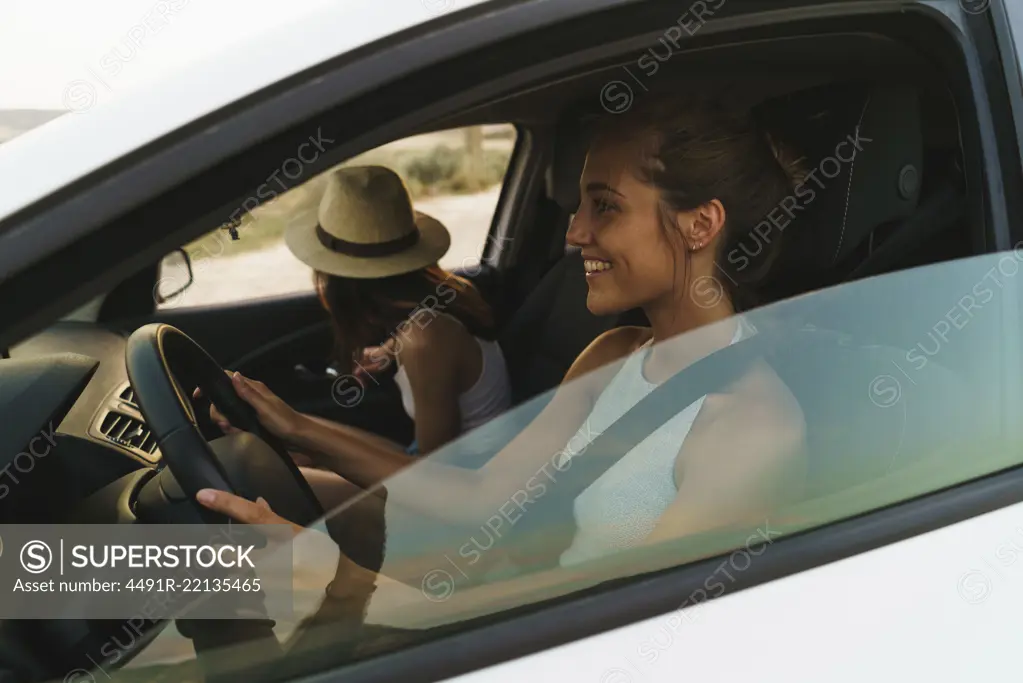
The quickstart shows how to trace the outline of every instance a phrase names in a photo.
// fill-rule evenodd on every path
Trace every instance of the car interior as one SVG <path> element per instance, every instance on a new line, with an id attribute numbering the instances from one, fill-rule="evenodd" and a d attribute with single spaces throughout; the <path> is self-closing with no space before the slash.
<path id="1" fill-rule="evenodd" d="M 936 311 L 899 304 L 899 325 L 886 325 L 879 336 L 870 311 L 886 295 L 882 276 L 986 253 L 993 244 L 968 78 L 939 28 L 905 18 L 880 25 L 859 16 L 837 25 L 808 23 L 696 36 L 685 50 L 664 61 L 648 87 L 628 80 L 636 53 L 614 44 L 596 51 L 581 65 L 507 88 L 499 95 L 389 133 L 390 139 L 471 125 L 513 122 L 519 134 L 491 231 L 508 239 L 488 243 L 481 268 L 468 274 L 496 310 L 516 404 L 538 411 L 579 353 L 598 335 L 617 326 L 645 324 L 641 310 L 599 318 L 586 309 L 587 286 L 579 252 L 565 247 L 565 235 L 580 198 L 578 182 L 586 151 L 584 115 L 601 112 L 597 95 L 610 79 L 628 83 L 636 99 L 664 91 L 713 90 L 735 107 L 747 107 L 816 165 L 851 135 L 884 154 L 866 154 L 822 180 L 812 203 L 778 237 L 787 241 L 761 307 L 825 289 L 821 305 L 800 307 L 801 318 L 787 321 L 787 342 L 769 352 L 769 361 L 796 396 L 807 417 L 809 452 L 828 455 L 810 459 L 813 487 L 822 495 L 889 472 L 895 452 L 919 454 L 956 434 L 968 414 L 977 430 L 1000 419 L 979 406 L 961 406 L 948 396 L 974 397 L 983 386 L 999 386 L 997 362 L 982 354 L 948 354 L 919 383 L 902 387 L 914 395 L 908 409 L 879 414 L 865 399 L 868 379 L 888 372 L 933 324 Z M 143 521 L 161 465 L 161 447 L 138 403 L 125 361 L 130 335 L 152 323 L 167 323 L 194 340 L 218 365 L 263 381 L 295 408 L 409 443 L 413 432 L 392 382 L 370 387 L 358 407 L 342 408 L 331 395 L 330 328 L 314 294 L 191 308 L 157 310 L 152 294 L 160 274 L 158 260 L 127 267 L 86 318 L 67 318 L 12 346 L 0 364 L 0 403 L 7 417 L 0 429 L 3 444 L 24 444 L 48 422 L 56 428 L 55 457 L 37 460 L 32 474 L 0 500 L 0 518 L 4 523 L 57 522 L 97 523 Z M 122 624 L 103 621 L 26 621 L 0 623 L 0 662 L 40 681 L 81 665 Z M 972 285 L 972 272 L 928 283 L 953 302 Z M 979 347 L 1000 328 L 977 324 L 960 333 Z M 244 477 L 240 456 L 213 444 L 232 476 Z M 639 36 L 659 35 L 652 14 L 626 23 Z M 149 519 L 164 519 L 158 510 L 189 505 L 168 493 L 148 511 Z M 205 439 L 215 443 L 219 434 L 198 404 L 194 413 Z M 251 485 L 271 488 L 285 476 L 271 468 Z M 836 287 L 864 279 L 862 288 Z M 141 651 L 158 627 L 136 645 Z"/>

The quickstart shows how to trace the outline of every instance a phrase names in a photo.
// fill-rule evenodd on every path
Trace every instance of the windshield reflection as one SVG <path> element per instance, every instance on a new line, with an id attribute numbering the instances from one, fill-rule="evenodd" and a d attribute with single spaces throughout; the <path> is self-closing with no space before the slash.
<path id="1" fill-rule="evenodd" d="M 324 521 L 297 540 L 295 583 L 296 620 L 279 621 L 278 635 L 288 641 L 294 666 L 305 668 L 324 656 L 338 663 L 404 647 L 492 615 L 577 592 L 614 580 L 719 556 L 728 562 L 729 577 L 748 570 L 790 534 L 837 521 L 1011 466 L 1019 463 L 1018 404 L 1004 377 L 1018 363 L 1015 308 L 1019 291 L 1017 253 L 1011 252 L 922 268 L 856 282 L 765 307 L 657 344 L 535 398 L 440 449 L 331 511 Z M 628 455 L 624 451 L 594 467 L 585 464 L 605 427 L 586 424 L 594 399 L 631 361 L 659 351 L 685 356 L 705 347 L 733 348 L 740 317 L 749 334 L 741 337 L 751 352 L 739 371 L 724 365 L 699 381 L 720 382 L 703 405 L 765 366 L 781 380 L 798 405 L 802 422 L 800 466 L 750 481 L 749 472 L 733 468 L 734 452 L 713 442 L 699 442 L 723 484 L 693 496 L 713 501 L 722 514 L 698 518 L 699 508 L 671 501 L 692 517 L 679 527 L 651 525 L 643 504 L 662 492 L 632 485 L 649 481 L 641 461 L 616 479 L 614 470 Z M 679 390 L 637 421 L 649 435 L 663 427 L 659 411 L 674 419 L 691 405 L 670 403 Z M 481 442 L 494 451 L 494 457 L 477 472 L 456 467 Z M 683 608 L 722 593 L 729 580 L 719 576 L 682 602 Z M 582 527 L 599 536 L 602 552 L 570 553 Z M 441 481 L 462 476 L 459 495 L 436 501 Z M 579 504 L 589 490 L 612 511 L 595 516 L 593 503 Z M 331 581 L 350 586 L 339 598 L 323 597 Z M 668 439 L 657 443 L 673 460 L 683 445 Z M 692 471 L 683 469 L 682 476 L 662 483 L 679 491 Z M 571 438 L 552 448 L 552 441 L 572 420 Z M 651 455 L 649 465 L 661 477 L 673 471 Z M 546 429 L 534 429 L 541 410 L 553 415 Z M 510 453 L 522 460 L 495 470 L 498 459 Z M 740 435 L 744 417 L 723 415 Z"/>
<path id="2" fill-rule="evenodd" d="M 934 488 L 938 483 L 967 479 L 1012 461 L 1011 448 L 986 448 L 977 459 L 962 458 L 964 444 L 997 443 L 1007 436 L 992 428 L 1004 408 L 997 403 L 998 355 L 989 352 L 1003 327 L 997 303 L 1017 286 L 1010 277 L 996 283 L 989 272 L 1003 255 L 929 267 L 855 283 L 769 306 L 740 317 L 766 339 L 761 354 L 795 394 L 808 426 L 805 437 L 810 458 L 803 474 L 781 482 L 780 504 L 758 519 L 704 520 L 699 533 L 646 547 L 636 543 L 575 563 L 565 562 L 566 545 L 577 531 L 579 482 L 572 483 L 575 462 L 583 462 L 596 431 L 585 423 L 570 441 L 552 452 L 542 432 L 516 447 L 539 465 L 521 469 L 524 475 L 491 488 L 466 488 L 461 496 L 437 507 L 425 493 L 479 442 L 510 444 L 555 392 L 540 396 L 457 440 L 331 513 L 340 524 L 374 507 L 386 520 L 386 543 L 378 587 L 368 605 L 367 622 L 412 628 L 436 626 L 568 593 L 612 579 L 694 561 L 754 542 L 770 543 L 782 534 L 826 523 Z M 626 358 L 561 387 L 567 407 L 599 392 L 630 360 Z M 681 354 L 737 327 L 732 318 L 657 345 Z M 830 329 L 814 322 L 832 320 L 842 324 Z M 964 311 L 948 322 L 950 307 Z M 557 419 L 573 419 L 567 408 Z M 727 489 L 713 494 L 728 499 Z"/>

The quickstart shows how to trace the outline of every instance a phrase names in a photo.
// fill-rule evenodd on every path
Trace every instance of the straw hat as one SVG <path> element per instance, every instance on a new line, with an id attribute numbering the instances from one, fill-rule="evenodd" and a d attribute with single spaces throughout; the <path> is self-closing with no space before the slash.
<path id="1" fill-rule="evenodd" d="M 315 270 L 344 277 L 363 279 L 381 278 L 410 272 L 435 264 L 450 248 L 450 234 L 438 220 L 414 210 L 405 185 L 396 173 L 382 166 L 342 167 L 331 173 L 317 213 L 291 223 L 285 233 L 285 242 L 295 256 Z"/>

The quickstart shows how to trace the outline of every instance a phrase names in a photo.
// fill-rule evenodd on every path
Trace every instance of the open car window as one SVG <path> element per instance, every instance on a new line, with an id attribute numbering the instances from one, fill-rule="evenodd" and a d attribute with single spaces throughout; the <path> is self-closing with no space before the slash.
<path id="1" fill-rule="evenodd" d="M 230 216 L 237 221 L 234 233 L 219 228 L 183 247 L 191 262 L 192 285 L 184 287 L 189 281 L 188 267 L 176 251 L 162 261 L 159 284 L 154 292 L 158 309 L 186 308 L 245 302 L 266 297 L 312 292 L 314 288 L 312 270 L 293 256 L 283 241 L 286 227 L 316 212 L 325 186 L 326 172 L 284 193 L 285 179 L 292 179 L 323 153 L 323 144 L 313 137 L 276 169 Z M 404 181 L 416 208 L 444 222 L 452 237 L 452 245 L 438 265 L 452 271 L 476 266 L 484 253 L 504 178 L 509 167 L 517 133 L 512 124 L 497 124 L 444 130 L 397 140 L 359 155 L 341 165 L 382 165 L 396 172 Z"/>
<path id="2" fill-rule="evenodd" d="M 410 466 L 384 483 L 386 504 L 369 494 L 328 514 L 333 519 L 347 520 L 357 540 L 362 527 L 371 545 L 384 539 L 359 516 L 382 507 L 386 528 L 385 546 L 356 548 L 365 557 L 384 556 L 374 591 L 347 608 L 323 611 L 324 581 L 332 579 L 336 553 L 306 554 L 296 559 L 296 618 L 278 621 L 279 634 L 291 643 L 293 663 L 301 671 L 303 658 L 330 651 L 343 660 L 390 653 L 456 629 L 466 628 L 599 585 L 716 556 L 729 560 L 731 574 L 749 569 L 763 552 L 791 535 L 894 504 L 1020 464 L 1016 367 L 1020 367 L 1017 302 L 1023 289 L 1023 250 L 934 265 L 856 282 L 774 304 L 742 315 L 756 336 L 770 334 L 782 342 L 765 347 L 763 359 L 798 402 L 804 423 L 805 471 L 786 480 L 769 508 L 719 524 L 713 519 L 700 520 L 699 532 L 644 543 L 650 521 L 630 479 L 670 476 L 672 457 L 635 464 L 610 485 L 594 484 L 607 511 L 602 522 L 594 523 L 591 507 L 580 507 L 571 484 L 572 460 L 587 458 L 586 442 L 566 443 L 561 451 L 542 452 L 540 435 L 526 475 L 493 489 L 469 488 L 433 514 L 423 507 L 421 492 L 470 454 L 499 452 L 551 401 L 551 393 L 538 396 Z M 629 358 L 585 375 L 561 390 L 583 395 L 603 389 Z M 684 351 L 715 331 L 713 326 L 660 343 L 663 350 Z M 225 652 L 217 666 L 236 671 L 247 666 L 243 649 Z M 741 505 L 726 474 L 716 495 L 727 505 Z M 720 594 L 716 584 L 697 595 L 679 597 L 682 608 Z M 584 526 L 591 552 L 572 555 Z M 149 651 L 130 665 L 131 671 L 155 664 Z M 735 327 L 734 319 L 717 323 L 718 331 Z M 758 493 L 743 481 L 744 496 Z M 656 433 L 661 423 L 651 420 L 648 431 Z M 305 535 L 323 537 L 322 527 Z M 173 638 L 171 628 L 159 638 Z"/>

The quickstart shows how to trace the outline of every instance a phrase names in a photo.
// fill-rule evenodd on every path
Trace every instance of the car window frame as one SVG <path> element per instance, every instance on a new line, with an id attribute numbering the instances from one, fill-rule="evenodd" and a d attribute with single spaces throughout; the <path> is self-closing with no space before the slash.
<path id="1" fill-rule="evenodd" d="M 1023 25 L 1018 7 L 1012 16 L 1005 0 L 989 0 L 985 10 L 969 12 L 965 4 L 960 4 L 958 14 L 978 59 L 969 61 L 968 67 L 975 72 L 973 86 L 976 105 L 983 118 L 978 127 L 983 156 L 980 164 L 983 168 L 982 179 L 973 174 L 971 182 L 980 182 L 987 196 L 983 206 L 974 208 L 971 220 L 983 220 L 990 228 L 985 235 L 996 250 L 1006 250 L 1023 241 L 1023 199 L 1018 192 L 1006 191 L 1006 187 L 1023 187 L 1023 68 L 1020 62 L 1019 41 L 1023 41 Z M 1020 329 L 1017 314 L 1023 307 L 1023 302 L 1016 299 L 1006 311 L 1007 339 L 1004 346 L 1023 344 L 1023 333 Z M 1014 405 L 1023 395 L 1023 385 L 1006 383 L 1004 406 Z M 1007 373 L 1023 377 L 1023 367 L 1003 352 L 1002 359 Z M 1010 424 L 1018 417 L 1005 412 L 1001 417 L 1003 423 Z M 1010 22 L 1014 15 L 1020 32 L 1014 35 Z"/>
<path id="2" fill-rule="evenodd" d="M 1016 150 L 1023 159 L 1023 6 L 1004 0 L 992 0 L 989 10 L 991 24 L 997 46 L 1002 56 L 1002 65 L 1005 75 L 1005 82 L 1010 99 L 1015 123 Z"/>
<path id="3" fill-rule="evenodd" d="M 486 236 L 479 248 L 478 263 L 494 263 L 498 260 L 506 241 L 514 241 L 513 237 L 504 236 L 509 232 L 500 230 L 500 226 L 508 224 L 507 215 L 512 213 L 513 207 L 527 200 L 519 195 L 521 169 L 528 161 L 522 157 L 528 154 L 530 146 L 523 136 L 528 134 L 529 128 L 519 123 L 494 121 L 485 123 L 435 127 L 396 138 L 358 154 L 370 153 L 381 147 L 421 135 L 451 131 L 460 131 L 472 125 L 495 125 L 510 126 L 514 132 L 514 142 L 508 158 L 508 163 L 499 185 L 498 199 L 491 214 Z M 241 298 L 218 302 L 181 306 L 174 304 L 162 306 L 155 299 L 155 286 L 153 315 L 158 315 L 173 311 L 200 311 L 207 308 L 245 306 L 272 299 L 300 299 L 315 295 L 311 280 L 308 290 Z M 195 273 L 193 285 L 198 283 L 202 273 L 208 271 L 210 260 L 219 254 L 209 254 L 207 249 L 207 255 L 192 259 L 192 269 Z M 216 235 L 218 240 L 230 241 L 227 231 L 219 226 L 197 237 L 193 242 L 202 242 Z M 157 265 L 155 285 L 163 280 L 163 261 L 174 251 L 160 259 Z M 449 268 L 459 272 L 476 268 L 463 264 Z M 296 190 L 300 184 L 289 189 Z"/>
<path id="4" fill-rule="evenodd" d="M 704 581 L 708 570 L 721 558 L 713 558 L 634 583 L 600 587 L 599 594 L 615 593 L 615 600 L 584 600 L 582 594 L 555 606 L 542 606 L 520 616 L 501 615 L 501 622 L 407 651 L 400 651 L 381 658 L 344 667 L 347 680 L 381 681 L 403 676 L 403 680 L 434 680 L 454 675 L 615 628 L 664 611 Z M 1017 469 L 851 520 L 779 541 L 776 546 L 785 550 L 742 576 L 729 593 L 902 539 L 1023 500 L 1023 472 Z M 71 294 L 61 298 L 61 304 L 48 304 L 27 315 L 23 310 L 15 325 L 5 330 L 0 345 L 32 329 L 32 325 L 48 318 L 61 306 L 68 308 L 74 299 Z M 198 222 L 187 229 L 172 232 L 152 242 L 135 263 L 140 263 L 168 244 L 178 243 L 184 234 L 203 234 Z M 82 205 L 70 201 L 35 215 L 53 220 Z M 98 229 L 90 238 L 113 240 L 125 232 L 114 229 Z M 109 273 L 94 279 L 80 296 L 87 299 L 99 283 L 112 281 Z M 372 131 L 347 144 L 351 149 L 367 143 Z M 286 140 L 273 136 L 267 147 L 287 148 Z M 449 661 L 452 646 L 467 655 L 458 662 Z M 155 163 L 147 169 L 182 162 L 180 156 Z M 230 130 L 251 120 L 241 116 L 224 126 Z M 105 216 L 118 215 L 116 206 Z M 339 668 L 322 675 L 336 676 Z M 102 198 L 85 199 L 101 204 Z M 105 215 L 99 209 L 89 215 Z M 494 19 L 503 18 L 500 12 L 494 13 Z M 183 146 L 171 151 L 180 155 Z"/>

